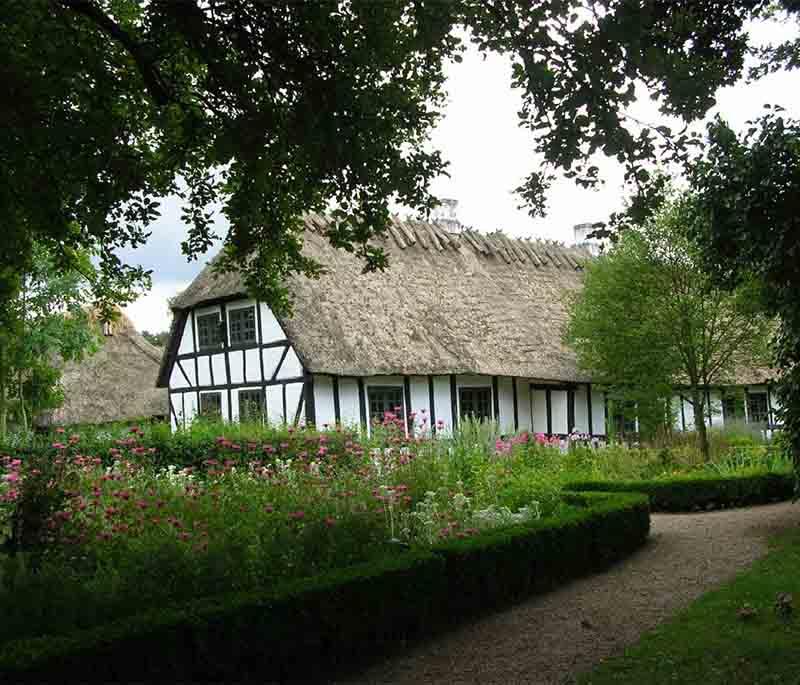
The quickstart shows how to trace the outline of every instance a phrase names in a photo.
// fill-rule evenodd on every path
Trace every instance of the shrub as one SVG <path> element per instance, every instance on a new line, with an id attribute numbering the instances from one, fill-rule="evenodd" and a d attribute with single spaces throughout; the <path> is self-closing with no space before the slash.
<path id="1" fill-rule="evenodd" d="M 281 681 L 325 676 L 396 647 L 405 641 L 436 631 L 462 616 L 474 614 L 600 568 L 621 558 L 644 542 L 649 529 L 647 499 L 639 494 L 570 494 L 573 509 L 558 521 L 533 523 L 486 533 L 472 539 L 454 540 L 426 552 L 404 554 L 282 585 L 269 593 L 228 595 L 150 612 L 71 635 L 16 641 L 0 649 L 0 677 L 15 681 L 80 679 L 98 681 L 137 680 L 208 680 L 255 679 Z"/>
<path id="2" fill-rule="evenodd" d="M 777 473 L 761 473 L 724 477 L 706 476 L 669 478 L 646 481 L 580 481 L 571 483 L 568 488 L 575 491 L 628 492 L 640 492 L 648 495 L 652 511 L 674 512 L 762 504 L 793 498 L 795 486 L 794 475 Z"/>

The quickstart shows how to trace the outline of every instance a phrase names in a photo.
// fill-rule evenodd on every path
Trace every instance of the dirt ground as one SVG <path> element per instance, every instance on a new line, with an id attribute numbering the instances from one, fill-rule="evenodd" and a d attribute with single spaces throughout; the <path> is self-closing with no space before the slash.
<path id="1" fill-rule="evenodd" d="M 578 580 L 550 593 L 533 598 L 510 609 L 475 621 L 379 664 L 344 682 L 357 683 L 571 683 L 574 677 L 635 642 L 644 633 L 683 608 L 704 593 L 736 575 L 766 553 L 768 536 L 783 529 L 800 525 L 800 504 L 782 503 L 768 506 L 694 514 L 652 515 L 652 534 L 647 544 L 634 555 L 604 573 Z"/>

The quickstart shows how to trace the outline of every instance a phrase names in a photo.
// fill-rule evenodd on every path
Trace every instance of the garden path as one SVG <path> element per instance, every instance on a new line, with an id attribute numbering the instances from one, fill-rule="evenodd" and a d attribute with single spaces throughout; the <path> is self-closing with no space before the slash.
<path id="1" fill-rule="evenodd" d="M 800 504 L 784 503 L 765 506 L 694 514 L 653 514 L 651 535 L 647 544 L 634 555 L 601 574 L 592 575 L 498 613 L 483 618 L 409 650 L 371 668 L 347 681 L 354 683 L 525 683 L 560 684 L 573 682 L 574 677 L 637 641 L 638 637 L 689 604 L 701 594 L 725 582 L 766 553 L 770 535 L 800 523 Z"/>

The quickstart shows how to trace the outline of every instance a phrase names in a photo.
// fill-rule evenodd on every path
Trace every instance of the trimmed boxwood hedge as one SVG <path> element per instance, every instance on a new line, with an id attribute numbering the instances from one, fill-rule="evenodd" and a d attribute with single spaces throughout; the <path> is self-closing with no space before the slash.
<path id="1" fill-rule="evenodd" d="M 557 521 L 539 521 L 444 544 L 427 553 L 406 553 L 394 558 L 380 560 L 285 584 L 270 593 L 229 595 L 199 600 L 176 607 L 149 611 L 127 619 L 64 636 L 49 636 L 12 642 L 0 648 L 0 682 L 19 681 L 245 680 L 278 681 L 323 678 L 443 628 L 460 618 L 490 609 L 603 567 L 627 555 L 646 541 L 650 524 L 647 498 L 638 494 L 575 493 L 567 497 L 573 508 Z"/>
<path id="2" fill-rule="evenodd" d="M 748 506 L 792 499 L 795 492 L 795 478 L 793 474 L 764 473 L 723 477 L 707 477 L 662 479 L 645 481 L 582 481 L 571 483 L 568 488 L 575 491 L 626 492 L 637 492 L 649 495 L 651 511 L 681 512 L 740 506 Z"/>

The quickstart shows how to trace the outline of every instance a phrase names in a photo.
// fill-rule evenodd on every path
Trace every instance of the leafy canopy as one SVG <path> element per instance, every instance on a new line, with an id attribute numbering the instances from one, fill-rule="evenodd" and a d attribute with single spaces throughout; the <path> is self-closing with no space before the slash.
<path id="1" fill-rule="evenodd" d="M 624 232 L 615 248 L 588 265 L 584 287 L 573 300 L 567 338 L 577 352 L 579 364 L 598 381 L 609 386 L 612 391 L 638 402 L 642 413 L 651 424 L 668 419 L 668 407 L 676 385 L 686 387 L 695 411 L 696 424 L 700 429 L 707 404 L 705 388 L 735 382 L 736 367 L 764 364 L 768 358 L 767 343 L 772 325 L 760 309 L 760 292 L 754 281 L 743 281 L 732 293 L 716 287 L 703 268 L 701 254 L 689 237 L 689 228 L 704 220 L 690 196 L 674 194 L 652 219 L 636 229 Z"/>
<path id="2" fill-rule="evenodd" d="M 229 0 L 5 0 L 0 16 L 0 76 L 7 92 L 0 105 L 0 201 L 5 231 L 0 251 L 0 297 L 19 286 L 13 278 L 30 263 L 34 241 L 59 256 L 64 249 L 94 249 L 101 255 L 94 295 L 107 302 L 131 298 L 131 286 L 148 282 L 148 273 L 117 260 L 118 247 L 142 245 L 159 210 L 159 198 L 174 192 L 182 197 L 189 235 L 182 248 L 189 259 L 198 257 L 212 241 L 211 211 L 220 205 L 231 226 L 220 268 L 243 268 L 249 288 L 279 309 L 289 306 L 283 281 L 293 271 L 314 275 L 323 267 L 302 255 L 297 216 L 335 207 L 338 222 L 329 236 L 334 245 L 360 254 L 367 269 L 383 268 L 386 256 L 369 241 L 385 228 L 391 200 L 426 213 L 435 203 L 428 190 L 431 180 L 447 170 L 444 159 L 427 142 L 444 100 L 444 64 L 459 57 L 464 27 L 479 50 L 507 54 L 513 63 L 513 85 L 521 94 L 520 124 L 532 130 L 532 144 L 546 162 L 518 188 L 532 212 L 543 212 L 546 191 L 556 166 L 588 186 L 599 180 L 592 154 L 601 152 L 626 162 L 629 178 L 638 182 L 647 175 L 641 164 L 655 155 L 680 156 L 690 136 L 639 125 L 623 112 L 634 101 L 636 84 L 644 81 L 666 111 L 688 120 L 702 116 L 713 103 L 713 92 L 741 76 L 747 45 L 744 22 L 767 11 L 772 4 L 758 0 L 670 2 L 663 0 L 452 0 L 445 2 L 350 0 L 277 1 Z M 796 2 L 784 0 L 782 5 L 796 12 Z M 767 55 L 774 65 L 786 54 Z"/>

